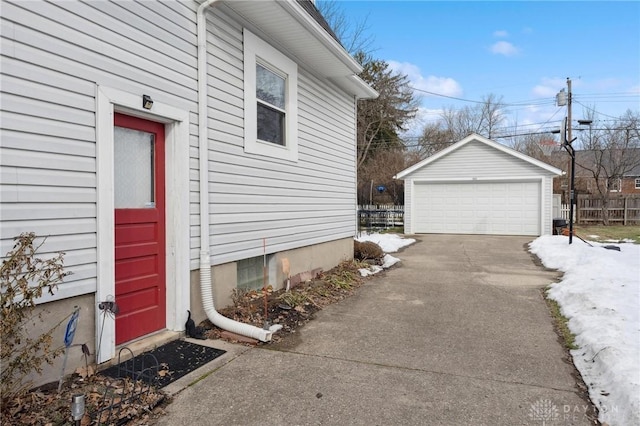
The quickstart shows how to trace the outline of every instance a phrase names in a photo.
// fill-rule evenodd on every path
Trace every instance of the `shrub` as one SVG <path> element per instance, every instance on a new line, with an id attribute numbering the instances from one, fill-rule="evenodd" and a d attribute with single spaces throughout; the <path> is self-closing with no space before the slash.
<path id="1" fill-rule="evenodd" d="M 368 260 L 377 260 L 381 259 L 384 255 L 382 248 L 377 244 L 373 242 L 369 241 L 362 242 L 356 241 L 354 243 L 354 255 L 355 259 L 363 261 Z"/>
<path id="2" fill-rule="evenodd" d="M 53 294 L 56 287 L 68 273 L 63 270 L 63 252 L 47 260 L 36 257 L 37 252 L 43 244 L 44 240 L 37 246 L 33 244 L 37 237 L 34 233 L 24 233 L 14 239 L 14 248 L 5 255 L 0 271 L 0 340 L 2 344 L 0 351 L 2 367 L 0 373 L 0 392 L 3 402 L 26 393 L 31 385 L 24 382 L 26 376 L 33 372 L 42 373 L 42 363 L 52 364 L 54 359 L 64 351 L 63 346 L 53 350 L 53 332 L 62 322 L 58 323 L 47 332 L 39 336 L 33 336 L 29 334 L 31 327 L 35 326 L 36 318 L 42 323 L 41 315 L 33 316 L 37 298 L 42 296 L 44 291 Z M 8 405 L 3 403 L 3 408 Z"/>

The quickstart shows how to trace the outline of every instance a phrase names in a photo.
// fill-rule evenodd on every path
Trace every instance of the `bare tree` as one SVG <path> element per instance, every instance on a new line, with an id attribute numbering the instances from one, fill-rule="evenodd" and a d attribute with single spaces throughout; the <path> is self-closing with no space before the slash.
<path id="1" fill-rule="evenodd" d="M 429 123 L 425 125 L 419 138 L 418 143 L 417 152 L 421 158 L 426 158 L 451 145 L 457 141 L 456 138 L 451 130 L 447 128 L 444 121 L 436 121 L 438 122 Z"/>
<path id="2" fill-rule="evenodd" d="M 316 2 L 316 6 L 336 35 L 345 49 L 352 55 L 354 55 L 359 52 L 371 53 L 374 37 L 368 33 L 369 27 L 367 21 L 368 17 L 364 16 L 359 20 L 349 19 L 344 12 L 338 0 L 322 0 Z"/>
<path id="3" fill-rule="evenodd" d="M 601 201 L 603 222 L 605 226 L 609 224 L 609 207 L 612 191 L 621 190 L 618 186 L 624 177 L 636 169 L 640 168 L 640 115 L 636 112 L 627 111 L 621 118 L 610 124 L 589 132 L 588 138 L 582 144 L 585 149 L 576 153 L 576 164 L 592 181 L 595 192 Z M 578 169 L 575 176 L 578 176 Z"/>
<path id="4" fill-rule="evenodd" d="M 490 139 L 497 136 L 496 129 L 498 127 L 505 121 L 505 116 L 502 110 L 504 104 L 501 97 L 499 98 L 494 94 L 490 94 L 487 96 L 482 98 L 483 103 L 479 105 L 479 124 L 477 133 L 485 136 Z"/>
<path id="5" fill-rule="evenodd" d="M 461 140 L 473 132 L 491 139 L 501 135 L 496 130 L 506 119 L 503 110 L 504 105 L 502 99 L 493 94 L 489 94 L 483 98 L 481 103 L 471 106 L 466 106 L 461 109 L 446 108 L 442 113 L 440 120 L 434 123 L 427 124 L 424 129 L 421 144 L 429 145 L 436 141 L 438 145 L 433 145 L 432 149 L 427 149 L 426 154 L 430 155 L 454 142 Z"/>
<path id="6" fill-rule="evenodd" d="M 399 205 L 404 204 L 404 182 L 393 178 L 396 174 L 419 161 L 420 157 L 416 152 L 408 151 L 401 148 L 395 148 L 378 152 L 361 167 L 358 174 L 358 200 L 359 204 L 379 203 L 389 203 Z M 378 186 L 383 186 L 384 190 L 381 192 L 376 191 Z"/>

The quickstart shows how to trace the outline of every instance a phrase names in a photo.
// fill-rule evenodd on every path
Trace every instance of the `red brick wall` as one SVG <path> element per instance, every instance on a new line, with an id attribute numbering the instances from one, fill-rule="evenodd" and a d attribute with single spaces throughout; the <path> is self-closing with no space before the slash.
<path id="1" fill-rule="evenodd" d="M 640 194 L 640 188 L 638 189 L 635 188 L 635 178 L 626 178 L 622 180 L 622 191 L 620 191 L 624 194 Z"/>

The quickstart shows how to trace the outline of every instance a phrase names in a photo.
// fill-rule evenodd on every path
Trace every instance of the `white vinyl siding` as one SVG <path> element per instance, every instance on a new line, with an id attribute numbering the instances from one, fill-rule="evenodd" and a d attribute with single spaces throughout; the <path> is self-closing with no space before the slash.
<path id="1" fill-rule="evenodd" d="M 467 144 L 423 168 L 417 170 L 409 176 L 414 180 L 447 178 L 445 179 L 502 178 L 539 177 L 541 172 L 539 167 L 501 151 L 495 149 L 483 143 L 474 141 Z"/>
<path id="2" fill-rule="evenodd" d="M 14 235 L 31 230 L 49 237 L 44 248 L 46 252 L 66 251 L 65 264 L 72 273 L 58 293 L 63 297 L 96 291 L 97 233 L 96 102 L 96 86 L 112 87 L 128 93 L 150 95 L 154 100 L 189 112 L 190 240 L 190 269 L 199 267 L 199 218 L 196 11 L 199 2 L 106 2 L 38 2 L 4 1 L 2 7 L 1 36 L 2 95 L 0 141 L 0 184 L 2 232 L 0 246 L 3 253 L 12 248 Z M 267 251 L 275 252 L 354 236 L 355 176 L 355 99 L 298 63 L 298 163 L 244 153 L 243 26 L 223 3 L 207 12 L 208 34 L 209 187 L 211 250 L 214 265 L 261 255 L 263 238 L 267 238 Z"/>
<path id="3" fill-rule="evenodd" d="M 211 250 L 213 264 L 219 264 L 255 256 L 262 255 L 262 239 L 266 238 L 267 252 L 272 253 L 353 236 L 355 232 L 354 216 L 355 196 L 355 110 L 353 99 L 328 83 L 320 80 L 303 68 L 298 68 L 298 161 L 294 163 L 287 160 L 244 153 L 243 67 L 243 26 L 227 18 L 222 9 L 216 9 L 216 18 L 209 30 L 216 34 L 210 57 L 210 105 L 216 106 L 210 110 L 210 154 Z M 225 100 L 212 98 L 219 93 L 223 93 Z M 192 237 L 198 237 L 198 230 L 194 230 Z"/>
<path id="4" fill-rule="evenodd" d="M 0 249 L 4 254 L 13 246 L 13 237 L 23 232 L 32 231 L 47 238 L 42 253 L 64 251 L 66 269 L 72 272 L 57 292 L 57 297 L 66 297 L 96 291 L 97 222 L 95 100 L 96 84 L 110 85 L 136 93 L 143 91 L 163 100 L 196 111 L 195 5 L 185 4 L 119 2 L 3 2 L 1 30 L 2 62 L 2 127 L 0 131 L 0 185 L 2 230 Z M 191 122 L 198 122 L 195 114 Z"/>

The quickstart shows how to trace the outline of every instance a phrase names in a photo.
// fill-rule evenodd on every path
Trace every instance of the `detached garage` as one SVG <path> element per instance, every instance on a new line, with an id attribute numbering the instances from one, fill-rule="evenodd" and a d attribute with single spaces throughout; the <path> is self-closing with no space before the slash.
<path id="1" fill-rule="evenodd" d="M 394 177 L 405 180 L 405 234 L 424 233 L 484 234 L 501 235 L 524 235 L 535 236 L 552 233 L 552 177 L 562 174 L 561 170 L 476 134 L 473 134 L 415 165 L 399 173 Z"/>

